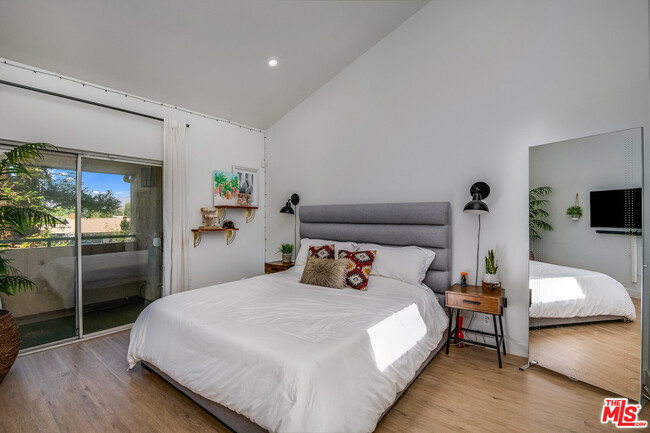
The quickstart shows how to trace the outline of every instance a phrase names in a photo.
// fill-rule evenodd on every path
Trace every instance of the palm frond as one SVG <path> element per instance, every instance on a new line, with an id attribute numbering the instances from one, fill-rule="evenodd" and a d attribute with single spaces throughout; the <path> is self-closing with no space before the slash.
<path id="1" fill-rule="evenodd" d="M 535 241 L 541 239 L 541 237 L 537 231 L 532 227 L 530 227 L 529 230 L 529 237 L 531 241 Z"/>
<path id="2" fill-rule="evenodd" d="M 27 168 L 23 165 L 43 158 L 43 152 L 57 150 L 56 146 L 46 143 L 26 143 L 4 153 L 3 159 L 0 162 L 0 176 L 10 174 L 19 174 L 30 175 Z"/>
<path id="3" fill-rule="evenodd" d="M 0 274 L 7 274 L 14 273 L 15 275 L 15 268 L 11 267 L 9 263 L 13 260 L 12 259 L 6 258 L 1 255 L 5 250 L 0 250 Z"/>
<path id="4" fill-rule="evenodd" d="M 0 176 L 4 177 L 8 175 L 24 175 L 30 177 L 32 176 L 28 169 L 24 165 L 20 164 L 0 164 Z"/>
<path id="5" fill-rule="evenodd" d="M 31 229 L 42 226 L 53 226 L 64 222 L 48 213 L 34 209 L 11 206 L 0 206 L 0 231 L 10 231 L 23 236 Z"/>
<path id="6" fill-rule="evenodd" d="M 547 195 L 551 193 L 552 193 L 552 187 L 548 186 L 542 186 L 540 187 L 534 188 L 530 190 L 530 194 L 536 197 L 539 197 Z"/>
<path id="7" fill-rule="evenodd" d="M 542 199 L 538 199 L 531 196 L 529 199 L 529 206 L 532 207 L 544 207 L 548 205 L 549 201 L 550 200 Z"/>
<path id="8" fill-rule="evenodd" d="M 532 218 L 547 218 L 551 215 L 544 209 L 540 208 L 535 208 L 537 209 L 531 209 L 528 215 Z"/>
<path id="9" fill-rule="evenodd" d="M 1 193 L 0 198 L 0 231 L 7 231 L 23 235 L 30 230 L 42 226 L 52 226 L 63 222 L 57 218 L 45 212 L 34 209 L 15 206 L 11 205 L 11 198 Z M 29 143 L 17 147 L 5 153 L 0 160 L 0 179 L 5 180 L 11 175 L 27 176 L 31 178 L 31 174 L 26 164 L 43 158 L 43 152 L 56 149 L 56 147 L 46 143 Z M 0 249 L 0 292 L 9 295 L 14 295 L 19 291 L 25 291 L 35 288 L 36 284 L 24 276 L 15 268 L 10 265 L 11 260 L 1 256 L 7 249 Z"/>
<path id="10" fill-rule="evenodd" d="M 30 290 L 35 288 L 37 286 L 32 281 L 25 277 L 20 275 L 0 275 L 0 292 L 4 293 L 11 296 L 15 295 L 19 291 L 25 291 Z"/>
<path id="11" fill-rule="evenodd" d="M 11 149 L 11 150 L 4 153 L 4 162 L 8 164 L 25 164 L 35 160 L 42 159 L 44 151 L 53 151 L 58 149 L 54 146 L 47 143 L 27 143 Z"/>
<path id="12" fill-rule="evenodd" d="M 552 231 L 553 227 L 544 220 L 550 216 L 549 212 L 545 208 L 549 205 L 549 200 L 542 198 L 552 192 L 552 187 L 548 186 L 542 186 L 540 187 L 534 188 L 529 191 L 529 238 L 531 242 L 541 239 L 541 235 L 539 230 Z"/>
<path id="13" fill-rule="evenodd" d="M 547 231 L 553 231 L 553 229 L 551 225 L 546 222 L 542 220 L 532 220 L 530 224 L 530 226 L 536 229 L 538 228 Z"/>

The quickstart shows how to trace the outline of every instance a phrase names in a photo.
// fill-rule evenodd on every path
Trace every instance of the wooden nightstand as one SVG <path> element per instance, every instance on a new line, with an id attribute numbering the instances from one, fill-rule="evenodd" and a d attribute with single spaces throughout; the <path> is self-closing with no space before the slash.
<path id="1" fill-rule="evenodd" d="M 284 271 L 289 269 L 295 265 L 294 261 L 287 263 L 285 263 L 280 260 L 280 261 L 265 262 L 265 273 L 268 274 Z"/>
<path id="2" fill-rule="evenodd" d="M 445 297 L 445 306 L 450 309 L 448 338 L 446 345 L 446 355 L 449 351 L 450 341 L 453 339 L 455 343 L 460 342 L 466 342 L 485 347 L 497 349 L 499 368 L 502 368 L 501 355 L 501 347 L 503 347 L 503 354 L 506 355 L 506 350 L 504 332 L 501 317 L 503 313 L 503 308 L 507 306 L 507 301 L 504 296 L 503 289 L 499 288 L 492 290 L 485 289 L 480 286 L 469 285 L 461 288 L 460 284 L 455 284 L 446 290 Z M 495 338 L 495 344 L 493 345 L 463 338 L 464 339 L 457 338 L 458 328 L 458 322 L 452 331 L 454 312 L 458 315 L 461 310 L 473 311 L 492 315 L 494 330 L 494 334 L 462 327 L 462 330 Z M 499 326 L 497 328 L 497 317 Z"/>

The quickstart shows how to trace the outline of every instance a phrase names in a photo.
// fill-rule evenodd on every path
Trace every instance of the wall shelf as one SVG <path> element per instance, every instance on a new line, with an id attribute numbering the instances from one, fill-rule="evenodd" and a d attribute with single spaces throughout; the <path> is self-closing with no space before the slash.
<path id="1" fill-rule="evenodd" d="M 235 206 L 215 206 L 218 210 L 218 221 L 220 225 L 225 219 L 227 209 L 246 209 L 246 223 L 250 223 L 255 218 L 255 211 L 259 208 L 257 206 L 233 205 Z"/>
<path id="2" fill-rule="evenodd" d="M 236 232 L 239 228 L 227 229 L 219 227 L 210 227 L 204 226 L 196 229 L 192 229 L 193 234 L 194 238 L 194 249 L 201 243 L 202 237 L 202 233 L 209 232 L 227 232 L 226 237 L 226 244 L 229 245 L 234 241 L 236 237 Z"/>

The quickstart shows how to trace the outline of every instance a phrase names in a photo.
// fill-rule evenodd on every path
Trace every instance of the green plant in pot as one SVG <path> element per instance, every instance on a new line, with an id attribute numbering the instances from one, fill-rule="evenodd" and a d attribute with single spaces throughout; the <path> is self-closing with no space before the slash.
<path id="1" fill-rule="evenodd" d="M 568 216 L 570 216 L 572 220 L 576 221 L 579 220 L 583 213 L 582 207 L 578 205 L 574 205 L 574 206 L 569 207 L 566 212 Z"/>
<path id="2" fill-rule="evenodd" d="M 488 254 L 485 258 L 485 271 L 482 282 L 483 280 L 484 285 L 491 289 L 500 285 L 499 279 L 497 275 L 498 268 L 499 268 L 494 250 L 489 250 Z"/>
<path id="3" fill-rule="evenodd" d="M 10 197 L 0 192 L 0 234 L 4 239 L 13 236 L 24 236 L 31 230 L 61 223 L 59 219 L 47 213 L 34 209 L 13 205 Z M 0 161 L 0 185 L 5 183 L 13 176 L 31 176 L 27 167 L 29 163 L 42 159 L 44 151 L 57 149 L 46 143 L 29 143 L 17 147 L 5 153 Z M 18 353 L 20 345 L 20 336 L 18 327 L 10 311 L 0 309 L 0 384 L 13 364 Z M 13 296 L 20 291 L 25 291 L 34 289 L 36 285 L 11 265 L 11 259 L 5 257 L 8 248 L 0 248 L 0 292 L 8 296 Z"/>
<path id="4" fill-rule="evenodd" d="M 533 260 L 534 256 L 532 252 L 532 246 L 534 242 L 540 239 L 543 231 L 553 231 L 553 227 L 545 220 L 551 216 L 546 209 L 550 200 L 543 198 L 552 193 L 552 188 L 549 186 L 542 186 L 540 187 L 534 188 L 529 191 L 529 238 L 531 251 L 530 252 L 530 259 Z"/>
<path id="5" fill-rule="evenodd" d="M 282 259 L 283 263 L 290 263 L 291 261 L 293 249 L 293 245 L 288 243 L 283 243 L 278 249 L 278 253 L 282 253 Z"/>

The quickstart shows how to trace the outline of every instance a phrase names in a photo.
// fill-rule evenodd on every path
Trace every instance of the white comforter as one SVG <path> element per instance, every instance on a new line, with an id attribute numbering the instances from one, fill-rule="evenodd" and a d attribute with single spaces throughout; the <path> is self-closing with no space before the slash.
<path id="1" fill-rule="evenodd" d="M 634 320 L 636 316 L 634 306 L 628 293 L 621 283 L 604 274 L 587 270 L 556 265 L 531 260 L 529 286 L 532 291 L 532 303 L 529 313 L 530 317 L 539 318 L 567 318 L 606 315 L 619 316 Z"/>
<path id="2" fill-rule="evenodd" d="M 274 432 L 368 432 L 374 429 L 379 418 L 413 377 L 417 369 L 441 340 L 447 323 L 446 315 L 431 289 L 372 275 L 367 292 L 350 289 L 335 289 L 299 284 L 303 266 L 288 271 L 194 290 L 163 298 L 153 303 L 142 312 L 132 329 L 128 357 L 130 368 L 140 359 L 152 363 L 178 382 L 204 397 L 246 416 L 261 426 Z"/>

